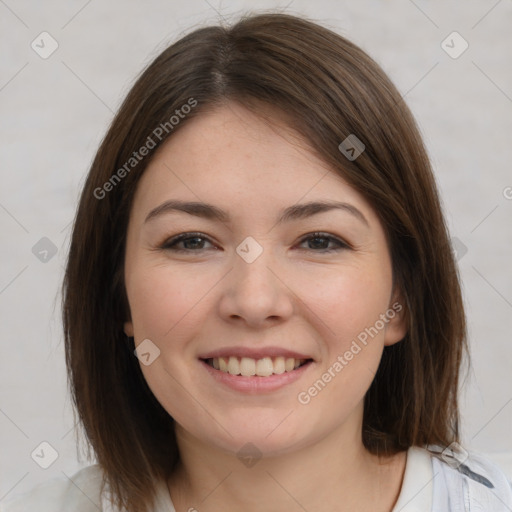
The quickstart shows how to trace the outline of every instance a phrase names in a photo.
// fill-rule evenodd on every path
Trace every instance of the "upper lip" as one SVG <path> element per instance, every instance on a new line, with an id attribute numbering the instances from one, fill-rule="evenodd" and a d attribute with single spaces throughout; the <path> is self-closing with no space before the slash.
<path id="1" fill-rule="evenodd" d="M 290 350 L 275 346 L 271 346 L 262 348 L 253 348 L 238 346 L 234 346 L 232 347 L 225 347 L 214 350 L 199 356 L 200 359 L 207 359 L 223 357 L 240 357 L 238 358 L 246 357 L 254 359 L 261 359 L 265 357 L 277 357 L 281 356 L 286 358 L 305 359 L 314 359 L 310 356 Z"/>

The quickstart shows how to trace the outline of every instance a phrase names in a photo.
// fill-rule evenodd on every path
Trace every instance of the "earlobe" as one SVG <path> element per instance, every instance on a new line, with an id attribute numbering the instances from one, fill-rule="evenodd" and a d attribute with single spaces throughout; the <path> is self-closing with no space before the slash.
<path id="1" fill-rule="evenodd" d="M 124 323 L 124 330 L 125 334 L 129 337 L 133 337 L 134 336 L 133 323 L 130 321 L 128 321 Z"/>
<path id="2" fill-rule="evenodd" d="M 408 330 L 407 309 L 402 293 L 395 293 L 386 314 L 388 321 L 386 328 L 384 342 L 385 346 L 389 346 L 401 341 L 406 335 Z"/>

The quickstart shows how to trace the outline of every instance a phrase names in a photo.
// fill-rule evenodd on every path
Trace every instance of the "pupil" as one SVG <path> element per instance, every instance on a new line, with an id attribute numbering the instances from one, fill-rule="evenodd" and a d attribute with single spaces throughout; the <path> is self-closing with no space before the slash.
<path id="1" fill-rule="evenodd" d="M 317 244 L 313 242 L 313 246 L 316 248 L 326 248 L 325 245 L 326 245 L 325 243 L 326 241 L 328 243 L 325 237 L 316 237 L 311 240 L 314 241 L 322 240 L 325 242 L 322 244 L 323 243 Z"/>
<path id="2" fill-rule="evenodd" d="M 194 238 L 190 238 L 184 241 L 185 246 L 186 245 L 191 243 L 191 241 L 194 241 L 203 240 L 199 237 L 192 237 Z M 192 247 L 186 247 L 188 248 L 192 248 L 196 247 L 197 249 L 197 244 L 193 244 L 192 242 Z M 199 242 L 199 246 L 201 243 L 202 242 Z"/>

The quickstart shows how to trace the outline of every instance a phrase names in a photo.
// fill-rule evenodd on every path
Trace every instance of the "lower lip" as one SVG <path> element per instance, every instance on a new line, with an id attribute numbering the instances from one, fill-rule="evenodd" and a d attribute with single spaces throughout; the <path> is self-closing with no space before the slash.
<path id="1" fill-rule="evenodd" d="M 251 394 L 255 394 L 269 392 L 277 390 L 298 380 L 307 372 L 313 361 L 308 362 L 295 370 L 265 377 L 255 376 L 245 377 L 247 376 L 234 375 L 218 370 L 212 367 L 201 359 L 200 362 L 203 366 L 216 381 L 234 390 Z"/>

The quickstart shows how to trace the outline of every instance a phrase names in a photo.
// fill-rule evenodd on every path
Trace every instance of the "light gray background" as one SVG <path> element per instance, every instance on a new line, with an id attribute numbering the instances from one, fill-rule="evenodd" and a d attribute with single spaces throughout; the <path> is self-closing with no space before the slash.
<path id="1" fill-rule="evenodd" d="M 473 366 L 462 400 L 465 446 L 484 453 L 500 463 L 512 478 L 512 274 L 509 267 L 512 260 L 512 172 L 512 4 L 511 0 L 447 1 L 362 1 L 306 0 L 263 2 L 206 0 L 172 1 L 32 1 L 0 0 L 0 184 L 0 309 L 1 313 L 0 404 L 0 498 L 24 491 L 49 477 L 67 475 L 88 464 L 77 459 L 71 410 L 66 386 L 59 292 L 73 215 L 82 183 L 98 145 L 117 107 L 140 70 L 171 42 L 191 29 L 251 10 L 285 8 L 289 13 L 305 14 L 353 40 L 379 62 L 399 88 L 417 118 L 433 162 L 452 236 L 458 238 L 459 262 L 468 314 Z M 44 440 L 57 450 L 59 457 L 49 469 L 41 469 L 29 455 Z M 48 31 L 59 44 L 57 51 L 44 60 L 30 46 L 42 31 Z M 457 59 L 450 58 L 440 43 L 455 30 L 469 43 L 469 48 Z M 31 251 L 41 237 L 48 237 L 59 251 L 44 264 Z"/>

